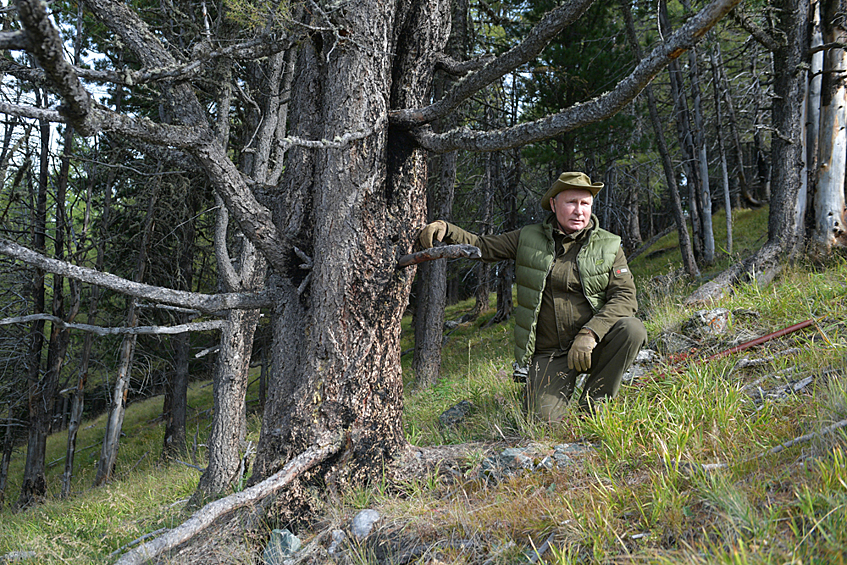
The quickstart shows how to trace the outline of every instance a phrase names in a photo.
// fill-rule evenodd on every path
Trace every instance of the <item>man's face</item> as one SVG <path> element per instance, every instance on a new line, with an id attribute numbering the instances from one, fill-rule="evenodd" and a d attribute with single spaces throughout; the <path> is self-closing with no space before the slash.
<path id="1" fill-rule="evenodd" d="M 562 230 L 569 234 L 581 230 L 587 226 L 591 216 L 591 211 L 593 200 L 591 193 L 586 190 L 576 189 L 566 189 L 558 194 L 550 200 L 550 205 Z"/>

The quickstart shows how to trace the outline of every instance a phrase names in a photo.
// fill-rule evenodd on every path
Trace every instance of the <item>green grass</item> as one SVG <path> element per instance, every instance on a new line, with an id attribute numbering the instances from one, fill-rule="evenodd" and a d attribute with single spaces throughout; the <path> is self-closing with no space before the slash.
<path id="1" fill-rule="evenodd" d="M 560 564 L 606 562 L 667 563 L 844 563 L 847 544 L 847 436 L 842 429 L 770 454 L 785 441 L 816 432 L 847 417 L 847 260 L 835 258 L 826 266 L 796 264 L 785 269 L 771 286 L 742 285 L 716 306 L 736 312 L 728 335 L 702 341 L 700 351 L 710 353 L 813 317 L 815 325 L 748 351 L 708 362 L 695 355 L 686 365 L 673 365 L 669 358 L 643 377 L 627 385 L 599 418 L 573 417 L 551 426 L 527 418 L 520 410 L 521 388 L 511 380 L 512 323 L 481 327 L 494 313 L 492 308 L 452 333 L 443 352 L 443 373 L 429 389 L 416 387 L 408 355 L 403 358 L 405 393 L 404 425 L 408 439 L 418 446 L 470 445 L 458 468 L 444 468 L 393 483 L 387 472 L 367 486 L 358 486 L 329 498 L 316 508 L 316 531 L 298 531 L 305 542 L 324 530 L 343 526 L 361 508 L 377 508 L 384 517 L 380 529 L 388 538 L 431 548 L 416 564 L 433 557 L 445 563 L 519 563 L 550 538 L 551 544 L 540 562 Z M 49 468 L 50 495 L 46 504 L 22 514 L 0 513 L 0 556 L 11 551 L 35 551 L 34 563 L 107 563 L 109 554 L 144 533 L 171 526 L 183 519 L 183 505 L 199 479 L 198 471 L 179 464 L 161 464 L 161 397 L 132 404 L 128 410 L 116 481 L 104 488 L 89 489 L 100 447 L 82 452 L 72 498 L 56 500 L 61 462 Z M 681 304 L 692 283 L 652 279 L 677 267 L 671 253 L 633 263 L 650 338 L 678 328 L 696 309 Z M 580 440 L 594 447 L 576 463 L 560 469 L 521 475 L 491 485 L 474 478 L 482 459 L 506 445 L 555 444 Z M 208 433 L 211 386 L 199 382 L 191 388 L 191 431 L 202 444 Z M 742 211 L 736 219 L 736 249 L 753 248 L 762 231 L 762 211 Z M 771 389 L 813 375 L 813 383 L 796 394 L 754 402 L 750 391 Z M 449 430 L 438 423 L 440 413 L 465 399 L 474 404 L 474 412 Z M 97 445 L 103 434 L 103 418 L 87 423 L 78 446 Z M 375 548 L 364 543 L 351 558 L 353 563 L 378 563 Z M 64 434 L 50 438 L 48 462 L 64 455 Z M 738 359 L 774 356 L 770 362 L 750 368 L 735 368 Z M 473 306 L 472 300 L 449 307 L 446 318 L 456 320 Z M 403 320 L 403 349 L 412 347 L 410 320 Z M 21 476 L 22 453 L 16 455 L 10 479 Z M 251 438 L 258 434 L 258 419 L 251 421 Z M 11 484 L 8 493 L 15 495 L 20 485 Z M 203 448 L 196 453 L 202 466 Z"/>

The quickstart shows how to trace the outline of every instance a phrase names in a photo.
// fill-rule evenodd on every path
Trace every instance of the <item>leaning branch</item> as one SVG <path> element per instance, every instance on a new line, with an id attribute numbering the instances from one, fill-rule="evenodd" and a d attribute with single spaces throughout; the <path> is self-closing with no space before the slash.
<path id="1" fill-rule="evenodd" d="M 572 0 L 546 14 L 521 43 L 456 84 L 453 89 L 436 103 L 423 108 L 399 110 L 391 113 L 390 118 L 392 124 L 412 127 L 430 123 L 445 116 L 454 110 L 463 102 L 485 87 L 533 58 L 563 29 L 575 22 L 595 0 Z"/>
<path id="2" fill-rule="evenodd" d="M 306 471 L 321 463 L 339 451 L 343 444 L 343 433 L 331 440 L 314 445 L 288 463 L 282 470 L 258 484 L 245 490 L 210 503 L 193 514 L 186 522 L 157 539 L 143 544 L 124 555 L 117 561 L 115 565 L 139 565 L 155 559 L 164 553 L 190 540 L 204 531 L 218 519 L 236 510 L 256 503 L 279 492 Z"/>
<path id="3" fill-rule="evenodd" d="M 43 270 L 87 283 L 99 286 L 138 298 L 194 309 L 206 313 L 232 309 L 256 309 L 269 306 L 273 303 L 266 294 L 252 293 L 231 293 L 208 295 L 153 286 L 135 282 L 110 274 L 47 257 L 15 243 L 0 238 L 0 254 L 6 255 Z"/>
<path id="4" fill-rule="evenodd" d="M 477 259 L 481 259 L 481 252 L 479 248 L 471 245 L 463 244 L 454 244 L 435 247 L 414 253 L 402 256 L 398 261 L 397 267 L 398 269 L 428 261 L 445 258 L 450 259 L 462 258 Z"/>
<path id="5" fill-rule="evenodd" d="M 221 328 L 227 323 L 223 320 L 217 320 L 189 323 L 172 326 L 146 326 L 124 327 L 105 327 L 86 324 L 67 322 L 60 318 L 49 314 L 35 314 L 31 315 L 10 318 L 0 319 L 0 326 L 13 324 L 26 323 L 39 320 L 48 321 L 63 328 L 83 331 L 102 336 L 113 335 L 174 335 L 188 332 L 216 330 Z"/>
<path id="6" fill-rule="evenodd" d="M 48 122 L 52 122 L 63 123 L 67 121 L 58 111 L 54 110 L 39 108 L 31 106 L 6 103 L 0 101 L 0 113 L 25 118 L 30 118 Z"/>
<path id="7" fill-rule="evenodd" d="M 46 8 L 47 4 L 38 0 L 18 0 L 17 11 L 29 49 L 29 53 L 40 63 L 52 85 L 56 88 L 63 101 L 60 111 L 82 135 L 90 135 L 98 129 L 89 120 L 93 101 L 91 96 L 82 85 L 73 66 L 64 58 L 62 41 L 58 31 L 49 18 Z"/>
<path id="8" fill-rule="evenodd" d="M 742 0 L 715 0 L 691 18 L 664 43 L 656 47 L 648 57 L 641 61 L 631 74 L 620 82 L 615 89 L 589 102 L 573 106 L 561 112 L 542 119 L 497 131 L 487 132 L 472 131 L 465 126 L 439 135 L 426 126 L 413 130 L 413 134 L 422 147 L 436 153 L 442 153 L 454 150 L 487 151 L 503 150 L 522 146 L 549 138 L 607 118 L 618 112 L 636 97 L 664 67 L 698 42 L 724 15 Z"/>
<path id="9" fill-rule="evenodd" d="M 5 50 L 26 50 L 29 46 L 26 37 L 22 31 L 5 31 L 0 33 L 0 49 Z"/>
<path id="10" fill-rule="evenodd" d="M 776 51 L 785 45 L 785 37 L 775 36 L 763 29 L 744 12 L 740 6 L 731 11 L 730 16 L 733 20 L 753 37 L 758 42 L 768 50 L 772 52 Z"/>

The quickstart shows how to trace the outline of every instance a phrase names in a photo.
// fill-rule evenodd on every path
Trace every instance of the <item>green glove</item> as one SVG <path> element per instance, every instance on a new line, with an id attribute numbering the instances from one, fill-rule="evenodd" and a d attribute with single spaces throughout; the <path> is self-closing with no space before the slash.
<path id="1" fill-rule="evenodd" d="M 425 226 L 419 235 L 418 240 L 423 249 L 428 249 L 433 247 L 433 241 L 435 240 L 442 241 L 447 232 L 447 224 L 440 219 Z"/>
<path id="2" fill-rule="evenodd" d="M 593 332 L 587 328 L 582 328 L 578 333 L 572 345 L 568 354 L 568 368 L 576 370 L 581 373 L 588 371 L 591 366 L 591 354 L 597 343 Z"/>

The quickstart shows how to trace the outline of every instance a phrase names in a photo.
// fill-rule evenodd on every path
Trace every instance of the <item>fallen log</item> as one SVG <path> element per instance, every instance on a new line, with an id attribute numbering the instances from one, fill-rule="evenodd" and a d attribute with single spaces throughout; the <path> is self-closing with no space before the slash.
<path id="1" fill-rule="evenodd" d="M 471 259 L 481 259 L 481 253 L 480 249 L 474 246 L 466 244 L 456 244 L 454 245 L 448 245 L 438 246 L 402 256 L 398 261 L 397 268 L 398 269 L 428 261 L 445 258 L 450 259 L 464 258 Z"/>
<path id="2" fill-rule="evenodd" d="M 275 494 L 288 485 L 300 475 L 324 461 L 339 451 L 344 443 L 344 435 L 339 435 L 326 441 L 314 445 L 293 459 L 278 472 L 262 482 L 242 491 L 212 502 L 201 508 L 182 524 L 154 540 L 142 544 L 124 555 L 117 561 L 115 565 L 139 565 L 158 558 L 162 554 L 190 540 L 208 528 L 219 518 L 236 510 L 257 502 Z"/>

